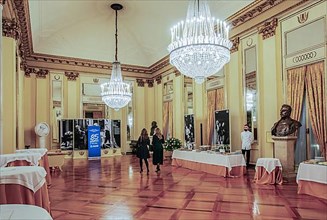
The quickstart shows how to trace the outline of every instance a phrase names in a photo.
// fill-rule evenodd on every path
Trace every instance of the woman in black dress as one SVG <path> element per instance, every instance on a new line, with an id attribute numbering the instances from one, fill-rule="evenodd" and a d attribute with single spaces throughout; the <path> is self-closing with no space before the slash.
<path id="1" fill-rule="evenodd" d="M 148 160 L 146 159 L 150 158 L 150 154 L 148 149 L 148 145 L 150 145 L 150 140 L 146 129 L 144 128 L 143 128 L 140 136 L 138 140 L 138 143 L 137 156 L 140 160 L 140 169 L 141 167 L 140 173 L 144 172 L 143 171 L 143 162 L 142 160 L 144 159 L 146 165 L 147 171 L 147 175 L 149 175 L 149 169 Z"/>
<path id="2" fill-rule="evenodd" d="M 153 137 L 152 146 L 153 144 L 153 165 L 157 165 L 156 172 L 158 172 L 160 171 L 160 165 L 164 164 L 163 163 L 163 148 L 164 138 L 159 128 L 156 128 L 155 130 L 155 134 Z"/>

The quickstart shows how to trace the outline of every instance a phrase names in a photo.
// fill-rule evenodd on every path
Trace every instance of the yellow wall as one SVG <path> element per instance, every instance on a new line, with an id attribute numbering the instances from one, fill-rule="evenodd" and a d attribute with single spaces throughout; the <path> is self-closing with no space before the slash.
<path id="1" fill-rule="evenodd" d="M 14 39 L 6 37 L 2 37 L 2 56 L 3 72 L 2 70 L 3 78 L 3 90 L 2 90 L 4 94 L 1 94 L 3 99 L 2 101 L 3 105 L 3 146 L 1 146 L 1 153 L 13 153 L 16 148 L 16 87 L 16 44 Z"/>
<path id="2" fill-rule="evenodd" d="M 15 147 L 21 148 L 25 145 L 38 146 L 38 142 L 34 132 L 34 126 L 38 123 L 43 121 L 52 124 L 52 112 L 50 74 L 44 79 L 38 78 L 33 74 L 26 78 L 20 70 L 16 76 L 16 42 L 11 38 L 3 37 L 3 59 L 4 87 L 5 95 L 3 95 L 4 109 L 4 152 L 12 152 Z M 256 27 L 246 31 L 244 26 L 251 27 L 251 21 L 245 25 L 238 27 L 241 40 L 253 33 L 257 41 L 257 52 L 258 74 L 257 78 L 258 98 L 258 141 L 254 146 L 254 153 L 251 159 L 252 163 L 259 157 L 272 157 L 273 144 L 266 140 L 272 124 L 279 119 L 279 109 L 286 96 L 283 90 L 282 44 L 281 26 L 277 27 L 275 36 L 263 40 Z M 143 87 L 137 86 L 134 77 L 133 96 L 133 110 L 134 116 L 133 139 L 137 139 L 142 129 L 146 128 L 149 132 L 152 121 L 157 121 L 159 128 L 163 127 L 163 86 L 165 82 L 172 80 L 174 86 L 173 101 L 173 136 L 184 141 L 184 108 L 185 104 L 184 85 L 184 75 L 176 75 L 170 65 L 154 73 L 151 77 L 162 75 L 162 83 L 154 82 L 153 88 L 149 88 L 146 83 Z M 243 51 L 246 45 L 241 42 L 237 52 L 232 53 L 230 62 L 225 67 L 226 82 L 225 89 L 227 98 L 225 107 L 230 110 L 231 122 L 231 142 L 232 150 L 239 150 L 241 146 L 240 136 L 245 120 L 243 81 Z M 81 96 L 82 82 L 81 75 L 88 77 L 93 77 L 97 74 L 83 73 L 74 81 L 69 81 L 62 71 L 55 71 L 63 76 L 63 97 L 62 106 L 64 110 L 62 118 L 83 118 L 82 100 Z M 199 85 L 193 82 L 193 90 L 196 146 L 200 146 L 200 125 L 203 124 L 203 137 L 206 137 L 206 84 Z M 122 138 L 122 153 L 127 149 L 126 131 L 127 121 L 127 109 L 125 108 L 118 112 L 108 111 L 109 118 L 121 120 Z M 49 149 L 51 146 L 51 135 L 48 135 L 46 144 Z M 15 129 L 18 124 L 18 130 Z"/>

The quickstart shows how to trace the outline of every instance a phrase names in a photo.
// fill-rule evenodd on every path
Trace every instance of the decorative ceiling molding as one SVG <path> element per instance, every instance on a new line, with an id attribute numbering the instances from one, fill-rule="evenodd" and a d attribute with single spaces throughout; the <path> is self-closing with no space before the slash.
<path id="1" fill-rule="evenodd" d="M 14 9 L 16 12 L 20 34 L 20 36 L 19 36 L 22 49 L 24 50 L 24 53 L 26 57 L 31 56 L 33 52 L 33 45 L 31 32 L 30 19 L 29 9 L 27 0 L 11 0 L 14 4 Z"/>
<path id="2" fill-rule="evenodd" d="M 231 49 L 231 53 L 237 52 L 238 50 L 239 45 L 240 41 L 240 38 L 239 37 L 235 37 L 235 38 L 231 40 L 231 41 L 233 45 Z"/>
<path id="3" fill-rule="evenodd" d="M 256 1 L 252 4 L 246 7 L 242 10 L 231 17 L 228 18 L 228 21 L 234 26 L 232 27 L 236 27 L 252 19 L 266 11 L 275 6 L 286 0 L 261 0 L 257 1 Z"/>
<path id="4" fill-rule="evenodd" d="M 157 83 L 157 84 L 161 84 L 162 78 L 161 74 L 160 76 L 159 74 L 155 79 Z"/>
<path id="5" fill-rule="evenodd" d="M 79 73 L 77 72 L 65 72 L 65 75 L 69 81 L 76 81 L 77 77 L 78 79 Z M 94 79 L 93 80 L 94 82 Z"/>
<path id="6" fill-rule="evenodd" d="M 48 74 L 49 74 L 49 70 L 45 69 L 40 69 L 36 71 L 35 70 L 36 78 L 40 78 L 45 79 Z"/>
<path id="7" fill-rule="evenodd" d="M 144 81 L 143 79 L 136 79 L 137 85 L 140 87 L 144 87 L 145 82 Z"/>
<path id="8" fill-rule="evenodd" d="M 20 55 L 22 58 L 21 69 L 28 71 L 33 67 L 40 68 L 48 68 L 47 65 L 52 66 L 53 69 L 68 71 L 79 69 L 77 70 L 81 72 L 91 72 L 93 73 L 111 69 L 111 63 L 65 57 L 43 54 L 34 53 L 33 48 L 28 0 L 6 0 L 8 4 L 13 5 L 15 17 L 17 18 L 17 25 L 19 34 L 18 41 Z M 228 18 L 226 21 L 236 27 L 241 25 L 283 2 L 288 0 L 257 0 Z M 170 65 L 169 61 L 169 57 L 168 55 L 163 58 L 149 67 L 136 66 L 132 65 L 122 65 L 122 71 L 131 73 L 130 76 L 137 77 L 137 74 L 145 74 L 141 77 L 149 78 L 153 77 L 151 75 Z M 308 1 L 309 0 L 299 0 L 299 2 L 287 8 L 281 8 L 274 16 L 284 13 Z M 28 72 L 24 74 L 27 76 L 32 72 Z M 90 68 L 95 69 L 92 71 L 84 71 L 86 70 L 90 70 Z M 0 0 L 4 4 L 5 0 Z M 230 51 L 235 53 L 235 49 Z M 38 62 L 31 62 L 36 61 Z"/>
<path id="9" fill-rule="evenodd" d="M 16 19 L 8 19 L 4 18 L 2 21 L 2 36 L 13 38 L 16 40 L 18 39 L 19 35 L 19 29 L 16 21 L 14 20 Z"/>
<path id="10" fill-rule="evenodd" d="M 147 79 L 146 82 L 147 83 L 149 88 L 152 88 L 154 83 L 154 80 L 152 79 Z"/>
<path id="11" fill-rule="evenodd" d="M 276 29 L 278 25 L 278 19 L 276 18 L 274 18 L 270 21 L 266 21 L 263 26 L 259 27 L 259 29 L 258 33 L 263 35 L 262 36 L 263 40 L 264 40 L 275 35 Z"/>

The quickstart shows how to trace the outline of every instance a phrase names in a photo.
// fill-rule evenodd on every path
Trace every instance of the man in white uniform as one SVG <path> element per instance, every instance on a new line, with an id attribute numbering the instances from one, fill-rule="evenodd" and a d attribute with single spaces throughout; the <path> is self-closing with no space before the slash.
<path id="1" fill-rule="evenodd" d="M 244 126 L 244 131 L 241 132 L 242 149 L 242 153 L 246 159 L 246 164 L 248 169 L 250 159 L 250 155 L 251 145 L 253 141 L 253 134 L 249 131 L 249 127 L 246 123 Z"/>

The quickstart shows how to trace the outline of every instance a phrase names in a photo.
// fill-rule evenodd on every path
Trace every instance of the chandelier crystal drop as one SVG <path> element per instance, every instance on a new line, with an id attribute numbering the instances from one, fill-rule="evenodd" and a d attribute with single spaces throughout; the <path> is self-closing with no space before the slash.
<path id="1" fill-rule="evenodd" d="M 228 38 L 229 34 L 229 27 L 222 21 L 211 16 L 210 9 L 207 1 L 194 0 L 189 3 L 186 20 L 180 22 L 171 28 L 171 42 L 168 47 L 168 50 L 170 54 L 170 63 L 174 66 L 184 75 L 195 79 L 196 83 L 204 83 L 205 78 L 217 73 L 222 69 L 225 64 L 229 62 L 230 58 L 230 51 L 232 44 Z"/>
<path id="2" fill-rule="evenodd" d="M 131 89 L 129 84 L 123 81 L 121 70 L 121 66 L 120 62 L 117 61 L 117 55 L 118 51 L 117 47 L 118 43 L 118 38 L 117 31 L 118 33 L 117 24 L 117 11 L 122 9 L 123 7 L 122 5 L 118 4 L 113 4 L 112 3 L 111 8 L 115 10 L 116 14 L 115 27 L 116 25 L 116 32 L 115 37 L 116 41 L 116 45 L 115 62 L 112 63 L 112 71 L 110 81 L 105 83 L 101 84 L 101 93 L 102 99 L 105 103 L 105 104 L 111 108 L 115 109 L 117 111 L 121 108 L 125 107 L 131 100 L 132 96 Z"/>

